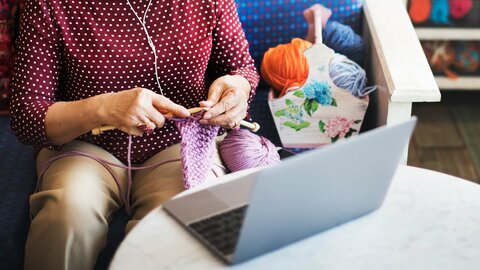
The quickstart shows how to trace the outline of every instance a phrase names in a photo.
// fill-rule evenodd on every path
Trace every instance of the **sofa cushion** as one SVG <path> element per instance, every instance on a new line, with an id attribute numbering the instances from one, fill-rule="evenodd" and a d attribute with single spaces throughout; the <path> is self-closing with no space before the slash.
<path id="1" fill-rule="evenodd" d="M 332 17 L 329 19 L 349 25 L 358 33 L 361 26 L 361 9 L 363 4 L 363 0 L 269 0 L 265 1 L 251 0 L 235 0 L 237 4 L 238 13 L 248 40 L 250 45 L 250 51 L 258 68 L 265 52 L 270 48 L 283 43 L 288 43 L 293 37 L 305 37 L 307 29 L 307 25 L 303 16 L 303 11 L 318 2 L 332 10 Z"/>
<path id="2" fill-rule="evenodd" d="M 10 129 L 8 117 L 4 116 L 0 118 L 0 154 L 2 157 L 0 161 L 0 264 L 2 269 L 23 269 L 23 251 L 29 224 L 29 211 L 28 200 L 30 193 L 34 190 L 36 174 L 32 148 L 18 142 Z"/>
<path id="3" fill-rule="evenodd" d="M 10 128 L 8 117 L 2 116 L 0 119 L 0 155 L 1 153 L 0 165 L 0 269 L 23 269 L 24 247 L 30 222 L 29 211 L 29 196 L 35 190 L 36 179 L 35 162 L 33 156 L 33 151 L 31 147 L 24 145 L 17 141 Z M 109 231 L 107 241 L 107 245 L 99 257 L 95 269 L 107 269 L 110 261 L 113 255 L 124 236 L 124 229 L 128 220 L 128 216 L 122 208 L 114 217 L 109 227 Z"/>

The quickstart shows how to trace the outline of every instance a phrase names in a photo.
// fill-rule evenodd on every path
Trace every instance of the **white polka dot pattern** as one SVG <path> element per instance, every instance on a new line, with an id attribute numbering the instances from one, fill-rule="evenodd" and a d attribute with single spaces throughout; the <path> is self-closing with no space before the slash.
<path id="1" fill-rule="evenodd" d="M 125 0 L 101 1 L 71 0 L 27 0 L 23 12 L 19 38 L 17 42 L 18 53 L 12 86 L 11 117 L 12 128 L 22 142 L 34 145 L 38 151 L 43 147 L 55 148 L 46 136 L 44 119 L 48 107 L 56 101 L 70 101 L 83 99 L 103 93 L 119 91 L 136 87 L 144 87 L 159 93 L 154 74 L 154 57 L 142 27 Z M 206 98 L 208 87 L 213 80 L 225 74 L 238 74 L 244 76 L 252 86 L 251 100 L 259 78 L 248 50 L 248 45 L 239 20 L 233 0 L 194 0 L 190 1 L 176 0 L 161 1 L 154 0 L 146 15 L 146 26 L 156 47 L 158 58 L 158 72 L 165 96 L 188 108 L 198 106 L 198 102 Z M 179 142 L 180 136 L 174 125 L 168 122 L 164 127 L 147 136 L 133 138 L 132 163 L 138 163 L 144 161 L 162 149 Z M 87 134 L 78 139 L 95 144 L 107 150 L 124 162 L 127 157 L 127 135 L 115 130 L 98 136 Z M 132 0 L 131 4 L 139 15 L 143 15 L 149 1 Z"/>

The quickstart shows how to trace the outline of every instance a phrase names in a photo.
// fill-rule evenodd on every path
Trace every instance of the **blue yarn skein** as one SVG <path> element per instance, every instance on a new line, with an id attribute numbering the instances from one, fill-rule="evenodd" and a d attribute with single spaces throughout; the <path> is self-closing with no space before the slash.
<path id="1" fill-rule="evenodd" d="M 433 23 L 438 24 L 448 24 L 449 22 L 449 4 L 447 0 L 434 0 L 432 4 L 432 7 L 430 15 L 430 19 Z"/>
<path id="2" fill-rule="evenodd" d="M 359 64 L 363 63 L 364 57 L 364 44 L 362 38 L 354 32 L 350 26 L 344 25 L 335 21 L 329 21 L 326 26 L 326 28 L 322 30 L 323 43 L 327 46 L 331 48 L 336 52 L 345 56 Z"/>
<path id="3" fill-rule="evenodd" d="M 364 97 L 377 89 L 377 86 L 372 86 L 366 87 L 367 83 L 367 78 L 365 70 L 356 63 L 345 56 L 340 54 L 335 54 L 331 61 L 329 65 L 330 70 L 329 74 L 334 84 L 338 87 L 342 89 L 348 90 L 353 95 L 357 97 Z"/>

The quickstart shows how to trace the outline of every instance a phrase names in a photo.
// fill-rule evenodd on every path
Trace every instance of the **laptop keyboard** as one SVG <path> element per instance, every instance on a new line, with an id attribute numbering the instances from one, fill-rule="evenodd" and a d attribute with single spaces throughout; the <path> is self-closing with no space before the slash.
<path id="1" fill-rule="evenodd" d="M 247 207 L 247 205 L 210 217 L 187 225 L 191 228 L 209 243 L 224 255 L 229 255 L 233 253 L 235 249 L 243 222 Z"/>

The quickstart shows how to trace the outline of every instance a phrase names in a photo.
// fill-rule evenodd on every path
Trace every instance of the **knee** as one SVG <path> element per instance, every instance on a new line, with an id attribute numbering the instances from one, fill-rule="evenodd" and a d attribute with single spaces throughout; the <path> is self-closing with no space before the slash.
<path id="1" fill-rule="evenodd" d="M 68 194 L 61 190 L 41 192 L 34 197 L 32 202 L 38 204 L 38 210 L 32 221 L 25 248 L 25 269 L 38 268 L 40 264 L 46 269 L 60 269 L 66 266 L 77 269 L 92 269 L 97 255 L 106 244 L 108 229 L 108 224 L 103 216 L 96 209 L 87 197 L 85 201 L 75 195 Z"/>
<path id="2" fill-rule="evenodd" d="M 83 235 L 102 234 L 107 232 L 108 228 L 108 223 L 104 216 L 99 212 L 92 200 L 86 197 L 82 193 L 74 194 L 63 191 L 57 191 L 57 193 L 63 193 L 56 196 L 49 195 L 50 199 L 44 200 L 38 212 L 33 219 L 32 224 L 34 226 L 38 223 L 44 224 L 54 232 L 59 233 L 63 232 L 68 234 L 73 233 L 79 236 Z"/>

